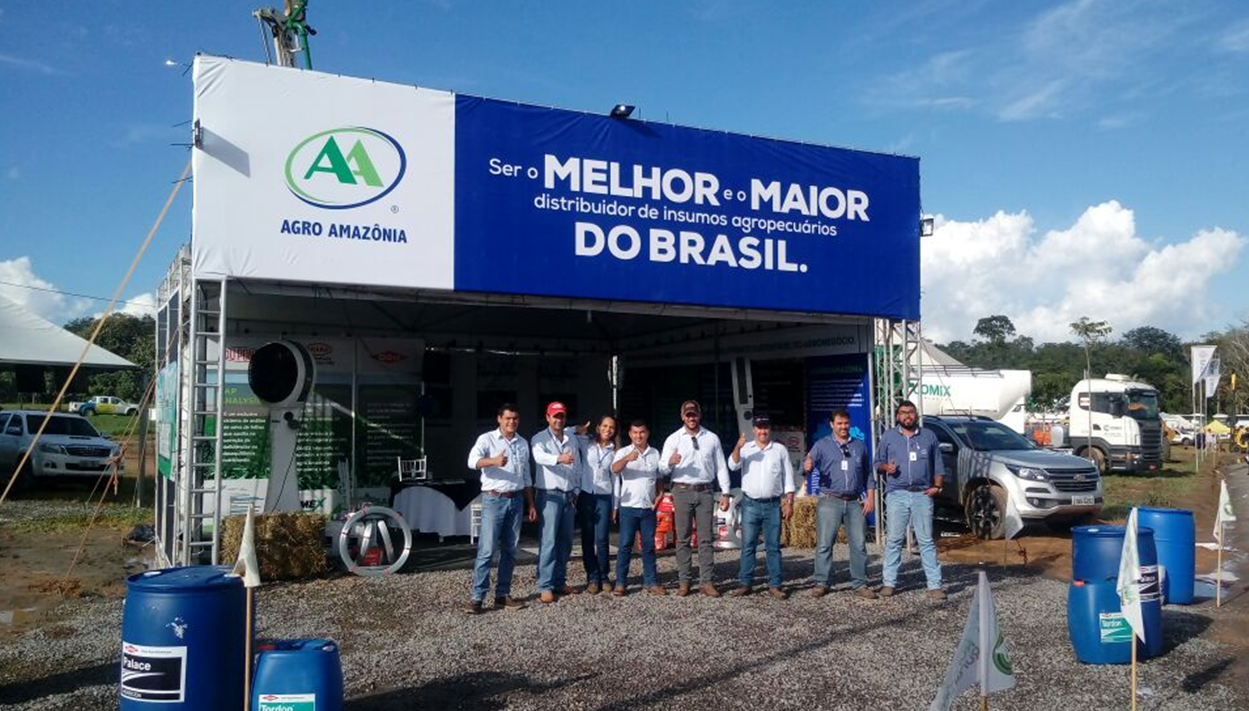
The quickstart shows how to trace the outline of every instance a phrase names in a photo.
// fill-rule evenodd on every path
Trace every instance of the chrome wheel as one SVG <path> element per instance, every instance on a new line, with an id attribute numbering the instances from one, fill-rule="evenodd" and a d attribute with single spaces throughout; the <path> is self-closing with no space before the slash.
<path id="1" fill-rule="evenodd" d="M 412 533 L 402 516 L 390 508 L 375 506 L 365 506 L 350 516 L 344 524 L 339 534 L 338 547 L 340 558 L 348 571 L 361 576 L 376 576 L 394 573 L 400 570 L 406 562 L 412 547 Z"/>

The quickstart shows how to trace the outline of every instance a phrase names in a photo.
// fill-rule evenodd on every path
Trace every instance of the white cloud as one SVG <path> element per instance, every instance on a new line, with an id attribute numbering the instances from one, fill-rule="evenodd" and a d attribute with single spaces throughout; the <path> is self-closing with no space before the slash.
<path id="1" fill-rule="evenodd" d="M 135 296 L 130 297 L 123 302 L 119 302 L 114 309 L 115 313 L 121 313 L 136 317 L 155 316 L 156 304 L 154 293 L 150 292 L 146 292 Z M 103 311 L 99 311 L 93 315 L 96 317 L 103 315 Z"/>
<path id="2" fill-rule="evenodd" d="M 1218 47 L 1224 51 L 1234 53 L 1245 53 L 1249 52 L 1249 21 L 1245 21 L 1233 26 L 1229 29 L 1219 38 Z"/>
<path id="3" fill-rule="evenodd" d="M 0 294 L 26 308 L 36 314 L 56 323 L 61 323 L 82 314 L 88 306 L 88 301 L 56 292 L 55 285 L 35 274 L 32 261 L 29 257 L 24 256 L 0 262 Z"/>
<path id="4" fill-rule="evenodd" d="M 1192 337 L 1219 312 L 1206 298 L 1206 285 L 1213 276 L 1233 268 L 1249 239 L 1237 233 L 1217 228 L 1199 232 L 1184 243 L 1152 244 L 1138 236 L 1133 212 L 1114 200 L 1088 208 L 1070 228 L 1038 234 L 1032 217 L 1025 212 L 997 214 L 976 222 L 960 222 L 937 216 L 934 236 L 921 240 L 924 333 L 938 342 L 969 338 L 978 318 L 999 313 L 1010 317 L 1020 333 L 1041 341 L 1070 340 L 1069 323 L 1082 316 L 1109 321 L 1117 334 L 1141 325 L 1155 326 Z"/>
<path id="5" fill-rule="evenodd" d="M 66 73 L 55 66 L 39 61 L 6 54 L 0 54 L 0 65 L 6 66 L 25 71 L 31 71 L 49 76 L 56 75 L 62 75 Z"/>
<path id="6" fill-rule="evenodd" d="M 1159 82 L 1160 66 L 1169 66 L 1168 56 L 1202 51 L 1194 25 L 1211 20 L 1200 9 L 1153 0 L 1125 4 L 1108 0 L 1073 0 L 1054 6 L 1047 6 L 1020 22 L 1001 24 L 995 32 L 980 32 L 960 43 L 961 34 L 952 33 L 945 45 L 930 57 L 874 83 L 865 98 L 868 104 L 901 109 L 978 110 L 1008 123 L 1078 116 L 1094 111 L 1104 112 L 1127 100 L 1122 94 L 1145 82 Z M 1249 30 L 1232 30 L 1221 35 L 1217 44 L 1226 51 L 1236 52 L 1249 44 Z M 1100 124 L 1102 129 L 1123 127 L 1113 118 Z M 1166 79 L 1184 84 L 1193 79 Z"/>
<path id="7" fill-rule="evenodd" d="M 1097 121 L 1097 127 L 1101 130 L 1107 131 L 1128 128 L 1136 124 L 1140 118 L 1140 114 L 1136 113 L 1120 113 L 1103 117 Z"/>

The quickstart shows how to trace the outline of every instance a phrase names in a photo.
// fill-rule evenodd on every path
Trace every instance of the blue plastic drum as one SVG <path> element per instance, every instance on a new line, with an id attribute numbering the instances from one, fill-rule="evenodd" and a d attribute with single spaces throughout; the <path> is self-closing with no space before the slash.
<path id="1" fill-rule="evenodd" d="M 1092 664 L 1121 664 L 1130 662 L 1132 635 L 1123 617 L 1116 590 L 1119 564 L 1126 527 L 1097 525 L 1073 528 L 1073 577 L 1068 596 L 1068 630 L 1075 654 L 1080 661 Z M 1147 658 L 1162 654 L 1163 632 L 1156 549 L 1153 529 L 1138 526 L 1137 543 L 1143 581 L 1141 589 L 1142 613 L 1145 629 L 1146 642 L 1138 648 L 1138 657 Z"/>
<path id="2" fill-rule="evenodd" d="M 1153 529 L 1159 564 L 1162 569 L 1161 586 L 1164 602 L 1170 604 L 1191 604 L 1194 599 L 1196 534 L 1193 512 L 1186 510 L 1141 507 L 1137 510 L 1139 524 Z"/>
<path id="3" fill-rule="evenodd" d="M 128 577 L 122 624 L 122 652 L 120 686 L 120 708 L 124 711 L 232 711 L 243 708 L 246 606 L 245 591 L 241 578 L 225 577 L 230 568 L 215 566 L 195 566 L 146 572 Z"/>
<path id="4" fill-rule="evenodd" d="M 260 645 L 253 688 L 253 711 L 341 711 L 344 705 L 343 679 L 338 647 L 333 641 L 325 639 L 267 641 Z"/>

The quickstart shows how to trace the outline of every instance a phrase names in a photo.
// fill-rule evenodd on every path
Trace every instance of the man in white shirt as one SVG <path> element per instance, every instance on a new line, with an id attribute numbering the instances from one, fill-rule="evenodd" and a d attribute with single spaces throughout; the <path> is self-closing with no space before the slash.
<path id="1" fill-rule="evenodd" d="M 770 594 L 777 599 L 787 599 L 788 593 L 782 589 L 782 560 L 780 548 L 781 519 L 788 520 L 791 514 L 795 489 L 793 466 L 786 447 L 771 440 L 771 424 L 768 415 L 756 414 L 753 420 L 754 440 L 747 442 L 744 432 L 740 437 L 728 461 L 728 467 L 734 470 L 742 469 L 742 541 L 738 587 L 732 593 L 735 597 L 750 594 L 756 559 L 756 551 L 761 528 L 764 535 Z"/>
<path id="2" fill-rule="evenodd" d="M 701 407 L 697 401 L 690 400 L 683 403 L 680 412 L 684 426 L 665 440 L 660 459 L 660 473 L 671 476 L 677 541 L 676 550 L 679 578 L 677 596 L 688 596 L 691 586 L 691 557 L 690 542 L 692 523 L 696 523 L 698 536 L 700 592 L 708 597 L 720 597 L 713 580 L 714 555 L 713 536 L 714 493 L 717 483 L 721 492 L 720 501 L 721 510 L 728 510 L 730 480 L 719 436 L 701 427 Z"/>
<path id="3" fill-rule="evenodd" d="M 490 566 L 497 550 L 499 558 L 497 583 L 495 589 L 495 608 L 523 609 L 526 605 L 510 596 L 514 564 L 514 553 L 520 534 L 522 511 L 522 495 L 525 505 L 524 515 L 531 523 L 537 517 L 530 474 L 528 443 L 517 434 L 519 418 L 517 405 L 505 402 L 497 411 L 498 429 L 480 435 L 468 455 L 468 467 L 480 471 L 482 515 L 470 602 L 465 611 L 474 615 L 482 612 L 483 603 L 490 588 Z"/>
<path id="4" fill-rule="evenodd" d="M 580 592 L 567 584 L 566 573 L 572 544 L 577 498 L 580 490 L 583 462 L 575 435 L 565 429 L 567 410 L 562 402 L 550 402 L 546 410 L 547 428 L 533 436 L 531 447 L 535 467 L 534 486 L 536 490 L 537 505 L 541 512 L 541 538 L 538 568 L 539 599 L 546 604 L 555 602 L 557 595 L 573 595 Z"/>
<path id="5" fill-rule="evenodd" d="M 643 420 L 634 420 L 628 432 L 631 444 L 617 451 L 610 470 L 615 474 L 612 519 L 619 522 L 620 530 L 615 587 L 611 594 L 618 596 L 625 595 L 635 536 L 640 532 L 643 567 L 643 588 L 653 595 L 665 595 L 666 591 L 657 581 L 655 550 L 656 508 L 662 496 L 662 485 L 659 479 L 660 452 L 648 444 L 649 428 Z"/>

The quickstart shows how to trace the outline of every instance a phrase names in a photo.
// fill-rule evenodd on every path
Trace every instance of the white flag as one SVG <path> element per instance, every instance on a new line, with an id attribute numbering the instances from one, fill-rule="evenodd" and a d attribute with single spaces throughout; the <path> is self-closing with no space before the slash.
<path id="1" fill-rule="evenodd" d="M 1012 495 L 1007 494 L 1006 498 L 1007 502 L 1005 516 L 1005 539 L 1013 539 L 1023 530 L 1024 524 L 1016 506 Z"/>
<path id="2" fill-rule="evenodd" d="M 972 603 L 961 639 L 941 686 L 928 711 L 947 711 L 959 694 L 979 683 L 982 695 L 1013 688 L 1015 680 L 1008 647 L 998 626 L 995 608 L 986 574 L 981 570 L 976 595 Z"/>
<path id="3" fill-rule="evenodd" d="M 1221 368 L 1220 357 L 1217 355 L 1213 355 L 1206 365 L 1204 379 L 1204 393 L 1207 398 L 1211 398 L 1216 396 L 1218 387 L 1221 377 Z"/>
<path id="4" fill-rule="evenodd" d="M 1213 533 L 1216 541 L 1222 548 L 1223 545 L 1223 528 L 1224 524 L 1236 521 L 1225 479 L 1221 483 L 1220 493 Z"/>
<path id="5" fill-rule="evenodd" d="M 1141 590 L 1142 576 L 1137 547 L 1137 508 L 1133 507 L 1128 518 L 1122 551 L 1116 589 L 1119 598 L 1122 614 L 1141 641 L 1145 643 L 1145 633 L 1141 605 Z"/>
<path id="6" fill-rule="evenodd" d="M 232 576 L 239 576 L 243 577 L 245 588 L 259 587 L 261 582 L 255 548 L 254 535 L 254 521 L 255 509 L 253 504 L 249 504 L 248 510 L 239 550 L 238 558 L 230 574 Z"/>
<path id="7" fill-rule="evenodd" d="M 1192 379 L 1192 384 L 1195 385 L 1199 382 L 1203 381 L 1208 375 L 1207 369 L 1209 362 L 1213 357 L 1216 350 L 1216 346 L 1204 345 L 1192 346 L 1191 351 Z"/>

